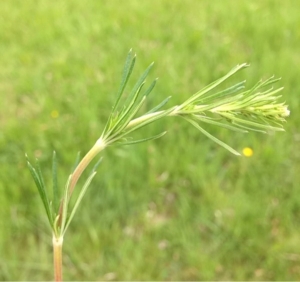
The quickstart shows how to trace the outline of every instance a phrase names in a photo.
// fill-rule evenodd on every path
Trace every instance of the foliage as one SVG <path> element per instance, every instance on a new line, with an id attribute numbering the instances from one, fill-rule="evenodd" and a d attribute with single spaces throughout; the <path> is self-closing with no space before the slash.
<path id="1" fill-rule="evenodd" d="M 86 153 L 104 128 L 115 94 L 119 65 L 128 49 L 133 45 L 139 56 L 139 64 L 134 68 L 141 73 L 140 66 L 147 66 L 149 58 L 155 61 L 155 74 L 161 78 L 140 111 L 147 112 L 166 97 L 173 95 L 168 104 L 178 105 L 189 98 L 189 94 L 226 73 L 228 67 L 244 61 L 251 62 L 251 67 L 234 78 L 238 81 L 247 78 L 247 85 L 253 85 L 260 77 L 282 76 L 283 93 L 293 113 L 285 127 L 286 134 L 241 134 L 201 123 L 207 132 L 241 152 L 250 147 L 253 153 L 250 157 L 237 158 L 210 142 L 187 124 L 167 118 L 141 129 L 132 135 L 136 141 L 169 130 L 165 138 L 135 146 L 110 148 L 104 152 L 104 160 L 69 229 L 64 247 L 65 278 L 72 280 L 144 279 L 149 280 L 273 280 L 299 279 L 300 271 L 298 266 L 299 224 L 299 148 L 298 125 L 299 92 L 297 67 L 299 63 L 298 1 L 228 2 L 222 6 L 203 1 L 189 3 L 178 1 L 155 1 L 143 2 L 133 0 L 117 5 L 112 1 L 72 2 L 2 2 L 0 24 L 1 28 L 0 83 L 1 96 L 0 115 L 1 181 L 0 230 L 0 279 L 5 280 L 48 280 L 52 275 L 52 256 L 48 249 L 49 231 L 44 224 L 46 218 L 24 161 L 24 152 L 39 159 L 44 175 L 45 185 L 50 188 L 52 150 L 57 151 L 58 175 L 58 187 L 64 187 L 65 175 L 70 175 L 70 166 L 78 149 Z M 75 188 L 74 201 L 80 191 Z M 78 189 L 85 183 L 78 180 Z M 225 88 L 233 82 L 224 82 Z M 88 179 L 88 170 L 83 179 Z"/>

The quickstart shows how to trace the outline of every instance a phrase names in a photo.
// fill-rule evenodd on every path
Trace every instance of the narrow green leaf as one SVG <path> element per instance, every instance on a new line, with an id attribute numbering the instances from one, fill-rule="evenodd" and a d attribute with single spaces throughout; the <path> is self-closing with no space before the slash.
<path id="1" fill-rule="evenodd" d="M 41 169 L 38 159 L 36 159 L 36 171 L 39 177 L 39 179 L 41 183 L 41 184 L 45 189 L 45 194 L 47 198 L 48 201 L 48 197 L 46 191 L 46 185 L 45 185 L 41 170 Z M 49 200 L 48 202 L 50 202 Z"/>
<path id="2" fill-rule="evenodd" d="M 54 220 L 53 225 L 53 231 L 56 237 L 58 237 L 59 233 L 59 227 L 58 229 L 59 221 L 59 215 L 57 215 Z"/>
<path id="3" fill-rule="evenodd" d="M 181 106 L 181 108 L 183 108 L 197 100 L 202 96 L 204 95 L 219 85 L 237 72 L 243 68 L 247 67 L 248 66 L 245 62 L 244 64 L 238 65 L 229 72 L 224 76 L 218 79 L 197 92 L 184 102 Z"/>
<path id="4" fill-rule="evenodd" d="M 194 115 L 194 117 L 203 122 L 208 123 L 210 124 L 219 126 L 230 130 L 239 132 L 244 133 L 248 133 L 248 131 L 235 126 L 230 125 L 222 122 L 218 122 L 212 119 L 212 118 L 196 115 Z"/>
<path id="5" fill-rule="evenodd" d="M 88 188 L 93 178 L 96 174 L 96 171 L 94 171 L 89 177 L 85 183 L 82 189 L 81 190 L 79 195 L 74 205 L 74 206 L 71 211 L 70 215 L 67 220 L 66 223 L 66 224 L 62 232 L 62 235 L 64 235 L 76 212 L 82 199 Z"/>
<path id="6" fill-rule="evenodd" d="M 132 109 L 133 108 L 135 103 L 137 100 L 139 94 L 145 82 L 143 82 L 137 90 L 136 92 L 132 98 L 128 106 L 124 107 L 124 109 L 119 118 L 118 119 L 118 120 L 114 126 L 116 129 L 118 125 L 118 124 L 122 123 L 123 120 Z"/>
<path id="7" fill-rule="evenodd" d="M 132 50 L 131 48 L 127 56 L 124 67 L 123 72 L 121 83 L 119 89 L 117 93 L 117 98 L 114 105 L 113 104 L 112 110 L 104 128 L 103 132 L 102 137 L 109 131 L 113 122 L 113 118 L 115 114 L 115 112 L 118 106 L 122 96 L 125 88 L 129 79 L 135 64 L 136 56 L 135 54 L 132 59 Z"/>
<path id="8" fill-rule="evenodd" d="M 202 111 L 212 110 L 210 112 L 219 113 L 218 108 L 219 107 L 224 108 L 226 105 L 229 106 L 229 103 L 232 108 L 236 107 L 237 104 L 239 100 L 240 99 L 244 96 L 242 95 L 244 94 L 240 93 L 233 96 L 227 97 L 226 97 L 223 99 L 217 100 L 214 102 L 202 107 Z M 197 108 L 194 110 L 190 110 L 191 114 L 193 112 L 197 112 Z M 188 109 L 187 111 L 189 111 Z"/>
<path id="9" fill-rule="evenodd" d="M 161 133 L 154 136 L 153 136 L 146 138 L 137 140 L 129 141 L 121 142 L 120 145 L 131 145 L 144 142 L 154 140 L 159 138 L 163 136 L 168 132 L 166 131 L 165 131 Z"/>
<path id="10" fill-rule="evenodd" d="M 146 90 L 143 94 L 143 97 L 139 103 L 135 106 L 139 94 L 145 82 L 142 82 L 140 86 L 137 90 L 135 94 L 132 98 L 129 105 L 126 107 L 124 111 L 119 118 L 119 119 L 115 126 L 114 126 L 117 131 L 120 131 L 125 128 L 130 121 L 135 115 L 141 107 L 145 101 L 146 96 L 147 97 L 154 87 L 156 83 L 156 80 L 152 82 L 152 83 Z M 122 125 L 118 127 L 117 128 L 118 125 Z"/>
<path id="11" fill-rule="evenodd" d="M 279 128 L 282 128 L 282 131 L 284 131 L 282 123 L 280 123 L 276 121 L 272 120 L 274 119 L 270 119 L 267 117 L 257 116 L 257 120 L 258 119 L 264 123 L 268 125 L 272 125 L 272 124 Z M 283 119 L 282 118 L 281 122 L 285 122 L 287 120 Z"/>
<path id="12" fill-rule="evenodd" d="M 103 157 L 100 157 L 99 159 L 94 166 L 92 170 L 92 173 L 96 171 L 98 168 L 103 159 Z"/>
<path id="13" fill-rule="evenodd" d="M 165 99 L 159 104 L 145 114 L 145 115 L 148 114 L 155 112 L 159 110 L 166 104 L 167 104 L 171 97 L 170 95 L 169 97 L 168 97 Z"/>
<path id="14" fill-rule="evenodd" d="M 142 88 L 145 83 L 145 80 L 147 76 L 153 65 L 153 63 L 148 66 L 148 67 L 140 77 L 127 98 L 124 104 L 124 108 L 117 119 L 117 120 L 112 126 L 110 132 L 109 130 L 109 134 L 111 134 L 115 131 L 120 131 L 120 127 L 123 128 L 126 126 L 126 121 L 129 119 L 125 116 L 127 116 L 129 112 L 137 108 L 133 108 L 138 98 Z M 145 92 L 148 95 L 153 88 L 155 84 L 155 82 L 153 82 L 150 86 Z M 139 108 L 144 101 L 138 104 Z M 105 130 L 107 130 L 107 127 L 105 127 Z M 136 109 L 135 112 L 137 112 Z"/>
<path id="15" fill-rule="evenodd" d="M 123 119 L 120 123 L 120 127 L 116 130 L 118 131 L 117 134 L 121 132 L 121 131 L 127 127 L 128 123 L 132 120 L 136 113 L 137 113 L 144 103 L 146 98 L 146 96 L 144 96 L 140 102 L 134 107 L 130 113 L 129 115 L 128 113 L 126 117 L 125 115 Z"/>
<path id="16" fill-rule="evenodd" d="M 81 153 L 79 152 L 78 151 L 75 162 L 73 166 L 71 174 L 72 173 L 73 173 L 76 168 L 78 165 L 80 161 Z"/>
<path id="17" fill-rule="evenodd" d="M 281 80 L 281 78 L 274 78 L 274 76 L 273 76 L 269 78 L 263 81 L 263 80 L 258 81 L 249 91 L 249 95 L 251 95 L 251 94 L 259 89 L 263 88 L 271 84 L 273 84 Z"/>
<path id="18" fill-rule="evenodd" d="M 50 207 L 50 202 L 47 196 L 46 189 L 44 185 L 43 181 L 40 177 L 41 171 L 39 174 L 31 164 L 27 158 L 27 164 L 31 174 L 33 178 L 37 188 L 42 201 L 47 215 L 47 217 L 51 227 L 53 223 L 51 210 Z"/>
<path id="19" fill-rule="evenodd" d="M 62 204 L 63 210 L 62 209 L 61 231 L 63 235 L 65 231 L 65 228 L 67 220 L 68 213 L 69 199 L 70 201 L 69 194 L 69 190 L 70 182 L 72 177 L 72 173 L 69 177 L 67 182 L 65 186 L 64 192 L 63 205 Z"/>
<path id="20" fill-rule="evenodd" d="M 262 82 L 260 86 L 258 87 L 261 88 L 262 88 L 272 84 L 276 83 L 282 79 L 280 78 L 276 78 L 273 76 L 271 76 L 271 77 Z"/>
<path id="21" fill-rule="evenodd" d="M 266 131 L 252 127 L 243 125 L 239 123 L 233 121 L 232 124 L 233 124 L 239 127 L 240 128 L 247 129 L 245 130 L 253 131 L 261 133 L 266 134 Z"/>
<path id="22" fill-rule="evenodd" d="M 241 154 L 239 153 L 231 147 L 225 143 L 215 137 L 202 128 L 199 124 L 191 119 L 184 117 L 184 119 L 188 121 L 190 123 L 205 135 L 213 141 L 221 146 L 232 153 L 239 156 Z"/>
<path id="23" fill-rule="evenodd" d="M 254 105 L 256 106 L 268 104 L 270 103 L 270 107 L 272 107 L 272 101 L 275 101 L 281 97 L 281 95 L 275 96 L 274 95 L 279 92 L 283 90 L 283 87 L 279 88 L 274 90 L 272 89 L 267 90 L 266 92 L 254 94 L 253 97 L 249 97 L 240 102 L 242 106 L 243 104 L 243 107 Z"/>
<path id="24" fill-rule="evenodd" d="M 119 90 L 117 94 L 117 98 L 112 110 L 112 112 L 114 112 L 118 105 L 125 88 L 131 74 L 135 64 L 136 56 L 134 55 L 132 59 L 132 49 L 131 49 L 128 54 L 126 60 L 124 67 L 122 79 Z"/>
<path id="25" fill-rule="evenodd" d="M 155 86 L 158 79 L 159 78 L 156 78 L 145 91 L 143 94 L 143 96 L 148 96 L 151 92 Z"/>
<path id="26" fill-rule="evenodd" d="M 260 128 L 262 129 L 266 129 L 276 131 L 284 131 L 284 129 L 282 128 L 272 126 L 268 124 L 263 124 L 248 120 L 235 117 L 231 116 L 233 115 L 229 115 L 226 113 L 219 113 L 219 114 L 232 120 L 236 125 L 240 124 L 244 126 L 248 126 L 256 128 L 259 130 Z"/>
<path id="27" fill-rule="evenodd" d="M 136 83 L 132 90 L 128 96 L 125 103 L 124 103 L 125 105 L 131 102 L 131 101 L 134 95 L 135 96 L 139 89 L 141 89 L 141 85 L 145 83 L 145 80 L 148 75 L 150 71 L 153 66 L 154 63 L 151 63 L 140 77 Z"/>
<path id="28" fill-rule="evenodd" d="M 224 98 L 226 96 L 231 95 L 245 88 L 245 82 L 247 81 L 242 81 L 222 91 L 208 95 L 205 96 L 199 99 L 199 102 L 203 103 L 203 102 L 208 100 Z"/>
<path id="29" fill-rule="evenodd" d="M 53 184 L 52 188 L 53 192 L 53 208 L 54 214 L 56 214 L 58 213 L 59 205 L 59 193 L 58 189 L 57 172 L 57 164 L 56 153 L 54 150 L 53 152 L 52 168 Z"/>

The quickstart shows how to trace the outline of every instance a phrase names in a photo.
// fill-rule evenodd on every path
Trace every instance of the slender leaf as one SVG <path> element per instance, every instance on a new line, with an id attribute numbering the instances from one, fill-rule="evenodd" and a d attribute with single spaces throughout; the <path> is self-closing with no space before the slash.
<path id="1" fill-rule="evenodd" d="M 224 76 L 218 79 L 197 92 L 188 99 L 183 103 L 181 104 L 181 108 L 183 108 L 188 105 L 193 103 L 193 102 L 197 100 L 202 96 L 210 91 L 219 85 L 237 72 L 243 68 L 247 67 L 248 66 L 245 62 L 244 64 L 238 65 L 229 72 Z"/>
<path id="2" fill-rule="evenodd" d="M 92 173 L 96 171 L 98 168 L 103 159 L 103 157 L 100 157 L 99 159 L 94 166 L 92 170 Z"/>
<path id="3" fill-rule="evenodd" d="M 67 220 L 66 223 L 66 224 L 62 232 L 62 235 L 64 235 L 67 229 L 75 214 L 81 201 L 89 186 L 93 178 L 96 174 L 96 171 L 94 171 L 89 177 L 85 183 L 82 189 L 81 190 L 79 195 L 74 205 L 74 206 L 71 211 L 70 215 Z"/>
<path id="4" fill-rule="evenodd" d="M 247 129 L 245 130 L 253 131 L 265 134 L 266 132 L 266 131 L 252 127 L 243 125 L 239 123 L 233 121 L 232 124 L 233 124 L 239 127 L 240 128 Z"/>
<path id="5" fill-rule="evenodd" d="M 171 97 L 170 95 L 169 97 L 168 97 L 165 99 L 159 104 L 145 114 L 145 115 L 155 112 L 159 110 L 166 104 L 167 104 Z"/>
<path id="6" fill-rule="evenodd" d="M 61 217 L 62 215 L 61 226 L 61 232 L 64 233 L 67 220 L 68 213 L 69 199 L 70 201 L 69 194 L 69 190 L 70 182 L 72 177 L 72 173 L 69 177 L 67 182 L 65 186 L 64 193 L 64 197 L 62 201 L 62 210 Z"/>
<path id="7" fill-rule="evenodd" d="M 166 131 L 165 131 L 161 133 L 154 136 L 153 136 L 146 138 L 137 140 L 129 141 L 125 141 L 120 143 L 120 145 L 131 145 L 144 142 L 154 140 L 159 138 L 163 136 L 168 132 Z"/>
<path id="8" fill-rule="evenodd" d="M 134 109 L 134 105 L 137 100 L 139 94 L 145 82 L 143 82 L 137 90 L 135 94 L 132 98 L 128 106 L 126 106 L 118 119 L 118 120 L 114 126 L 116 129 L 118 125 L 121 124 L 124 119 L 132 109 L 133 107 Z"/>
<path id="9" fill-rule="evenodd" d="M 154 63 L 151 63 L 146 69 L 144 72 L 140 77 L 131 91 L 126 100 L 125 105 L 131 102 L 132 99 L 136 94 L 139 88 L 140 90 L 141 86 L 141 85 L 145 83 L 145 80 L 148 75 L 150 71 L 153 66 Z"/>
<path id="10" fill-rule="evenodd" d="M 146 99 L 146 96 L 144 96 L 140 102 L 135 106 L 131 113 L 126 116 L 128 117 L 124 117 L 120 127 L 118 128 L 118 132 L 120 132 L 127 127 L 128 123 L 132 120 L 136 113 L 137 113 L 144 103 Z"/>
<path id="11" fill-rule="evenodd" d="M 117 94 L 117 98 L 112 110 L 112 112 L 114 112 L 118 105 L 122 95 L 127 83 L 130 76 L 132 72 L 134 65 L 135 65 L 136 55 L 132 58 L 132 49 L 131 49 L 128 54 L 126 60 L 124 67 L 122 79 L 119 90 Z"/>
<path id="12" fill-rule="evenodd" d="M 37 188 L 42 201 L 47 215 L 48 220 L 52 228 L 53 219 L 52 221 L 52 216 L 49 199 L 48 199 L 45 186 L 43 181 L 40 177 L 41 171 L 39 174 L 31 164 L 27 158 L 27 164 L 31 174 L 33 178 Z"/>
<path id="13" fill-rule="evenodd" d="M 248 120 L 235 117 L 231 116 L 233 115 L 229 115 L 226 113 L 219 113 L 219 114 L 232 120 L 237 126 L 237 124 L 248 125 L 251 127 L 258 128 L 267 129 L 275 131 L 284 131 L 284 129 L 282 128 L 272 126 L 267 124 L 263 124 Z"/>
<path id="14" fill-rule="evenodd" d="M 47 198 L 48 202 L 51 202 L 48 199 L 47 193 L 46 190 L 46 186 L 44 182 L 44 179 L 43 178 L 41 169 L 38 159 L 36 159 L 36 171 L 39 177 L 41 184 L 45 189 L 45 194 Z"/>
<path id="15" fill-rule="evenodd" d="M 222 122 L 218 122 L 208 117 L 201 116 L 197 115 L 193 115 L 196 116 L 194 117 L 201 121 L 207 123 L 214 125 L 216 125 L 230 130 L 239 132 L 244 133 L 248 133 L 248 131 L 246 130 L 241 129 L 235 126 L 230 125 Z"/>
<path id="16" fill-rule="evenodd" d="M 199 99 L 199 102 L 203 102 L 208 100 L 224 98 L 226 96 L 231 95 L 245 88 L 245 82 L 247 81 L 242 81 L 222 91 L 208 95 L 205 96 Z"/>
<path id="17" fill-rule="evenodd" d="M 53 206 L 54 214 L 58 212 L 59 206 L 59 194 L 58 189 L 57 172 L 57 164 L 56 153 L 57 152 L 53 151 L 52 172 L 53 180 L 53 187 L 52 185 L 53 191 Z"/>
<path id="18" fill-rule="evenodd" d="M 52 227 L 53 225 L 53 231 L 55 235 L 55 237 L 59 237 L 59 227 L 58 229 L 60 215 L 58 215 L 55 217 Z"/>
<path id="19" fill-rule="evenodd" d="M 80 161 L 81 153 L 82 152 L 78 152 L 76 157 L 74 165 L 73 165 L 71 173 L 73 173 L 76 168 L 78 165 Z"/>
<path id="20" fill-rule="evenodd" d="M 135 64 L 136 56 L 135 54 L 133 58 L 132 57 L 132 49 L 131 49 L 128 54 L 126 59 L 124 67 L 123 72 L 121 83 L 119 89 L 117 93 L 117 98 L 114 105 L 113 104 L 112 110 L 105 126 L 104 130 L 102 134 L 102 137 L 104 137 L 105 133 L 108 132 L 111 127 L 114 115 L 115 115 L 115 112 L 118 106 L 124 91 Z"/>
<path id="21" fill-rule="evenodd" d="M 232 153 L 239 156 L 241 154 L 239 153 L 231 147 L 225 143 L 215 137 L 202 128 L 198 123 L 189 118 L 184 117 L 184 119 L 185 119 L 200 131 L 209 138 L 213 141 L 221 146 Z"/>
<path id="22" fill-rule="evenodd" d="M 139 103 L 134 107 L 134 103 L 135 104 L 139 94 L 145 82 L 143 82 L 137 90 L 130 103 L 122 114 L 117 123 L 122 125 L 116 130 L 120 131 L 124 129 L 130 121 L 135 115 L 141 107 L 145 101 L 146 96 L 147 97 L 154 87 L 156 83 L 157 79 L 156 78 L 146 90 L 143 94 L 143 97 Z M 117 126 L 116 124 L 115 127 Z M 130 112 L 130 116 L 129 114 Z M 126 116 L 126 120 L 125 118 Z"/>
<path id="23" fill-rule="evenodd" d="M 148 96 L 151 92 L 155 86 L 158 79 L 159 78 L 156 78 L 145 91 L 143 94 L 143 96 Z"/>

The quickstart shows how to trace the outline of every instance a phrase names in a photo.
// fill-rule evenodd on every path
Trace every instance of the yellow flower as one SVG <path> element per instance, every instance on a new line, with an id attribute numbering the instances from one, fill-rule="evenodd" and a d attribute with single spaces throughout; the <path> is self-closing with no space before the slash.
<path id="1" fill-rule="evenodd" d="M 243 150 L 243 155 L 247 157 L 251 157 L 253 154 L 253 150 L 251 148 L 247 147 L 246 146 Z"/>
<path id="2" fill-rule="evenodd" d="M 52 118 L 55 119 L 59 117 L 59 112 L 56 110 L 52 110 L 50 115 L 51 115 Z"/>

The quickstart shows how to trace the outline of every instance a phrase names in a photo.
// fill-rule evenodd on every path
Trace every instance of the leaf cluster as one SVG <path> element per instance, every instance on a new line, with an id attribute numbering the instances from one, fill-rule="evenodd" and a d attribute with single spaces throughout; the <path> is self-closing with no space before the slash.
<path id="1" fill-rule="evenodd" d="M 49 223 L 55 238 L 63 237 L 79 206 L 79 205 L 91 182 L 96 173 L 96 170 L 100 163 L 102 159 L 97 162 L 89 176 L 85 182 L 74 204 L 72 206 L 70 201 L 71 197 L 70 188 L 70 182 L 72 175 L 72 173 L 69 177 L 62 195 L 60 195 L 57 178 L 57 160 L 56 153 L 54 150 L 52 161 L 52 196 L 51 200 L 48 194 L 48 190 L 43 179 L 41 168 L 38 160 L 36 158 L 35 167 L 31 164 L 26 154 L 27 163 L 28 167 L 37 187 L 38 191 L 46 212 Z M 75 164 L 77 167 L 79 160 L 79 153 Z"/>
<path id="2" fill-rule="evenodd" d="M 110 116 L 100 137 L 95 144 L 79 163 L 79 156 L 78 156 L 75 168 L 69 177 L 61 196 L 57 184 L 57 164 L 55 151 L 53 155 L 53 174 L 52 199 L 49 198 L 38 161 L 34 167 L 27 158 L 28 166 L 39 192 L 52 230 L 57 239 L 64 235 L 87 189 L 96 173 L 97 163 L 79 193 L 73 205 L 70 200 L 76 184 L 82 173 L 96 156 L 109 145 L 117 144 L 122 145 L 129 145 L 151 140 L 162 137 L 166 131 L 156 135 L 138 140 L 131 140 L 127 135 L 153 122 L 165 117 L 180 117 L 184 119 L 209 138 L 229 151 L 234 154 L 239 155 L 237 151 L 202 128 L 202 123 L 211 124 L 244 133 L 250 131 L 267 132 L 268 130 L 283 131 L 282 123 L 289 114 L 286 104 L 277 102 L 281 96 L 277 94 L 284 88 L 275 89 L 266 87 L 279 81 L 272 77 L 264 81 L 260 81 L 249 90 L 245 90 L 245 80 L 223 90 L 215 92 L 216 87 L 220 85 L 225 81 L 242 69 L 247 68 L 247 64 L 238 65 L 222 77 L 197 92 L 182 103 L 167 109 L 162 110 L 169 100 L 170 96 L 166 98 L 155 107 L 143 115 L 136 117 L 146 99 L 155 86 L 157 78 L 145 89 L 146 79 L 154 63 L 149 65 L 139 78 L 127 96 L 124 93 L 136 61 L 136 57 L 130 49 L 126 59 L 121 82 Z"/>
<path id="3" fill-rule="evenodd" d="M 165 115 L 165 113 L 153 115 L 151 119 L 145 119 L 144 121 L 132 126 L 132 121 L 145 102 L 146 98 L 151 92 L 155 86 L 157 79 L 155 79 L 144 91 L 143 89 L 146 82 L 146 79 L 154 63 L 150 64 L 137 81 L 127 97 L 125 97 L 124 91 L 131 75 L 136 61 L 136 55 L 134 55 L 131 49 L 127 56 L 124 68 L 121 82 L 115 103 L 112 108 L 112 110 L 102 134 L 101 138 L 106 145 L 117 143 L 121 145 L 129 145 L 156 139 L 161 137 L 167 132 L 163 132 L 157 135 L 139 140 L 128 140 L 127 135 L 132 132 L 156 120 Z M 168 97 L 158 105 L 149 111 L 147 114 L 156 113 L 169 101 L 170 97 Z M 125 102 L 120 106 L 121 99 L 124 98 Z"/>

